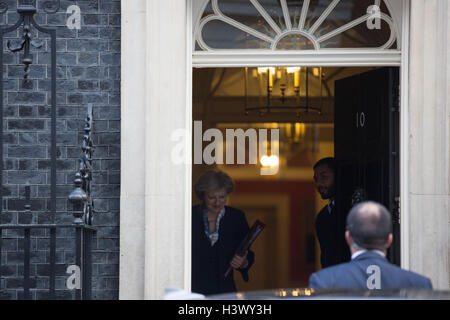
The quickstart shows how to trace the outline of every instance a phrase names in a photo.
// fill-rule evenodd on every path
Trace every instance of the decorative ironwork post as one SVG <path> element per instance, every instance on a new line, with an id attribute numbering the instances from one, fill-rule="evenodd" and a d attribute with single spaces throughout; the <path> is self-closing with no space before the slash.
<path id="1" fill-rule="evenodd" d="M 92 248 L 91 246 L 93 234 L 93 230 L 85 229 L 92 225 L 93 219 L 94 207 L 93 200 L 91 196 L 92 169 L 93 145 L 92 137 L 93 125 L 93 111 L 92 104 L 88 104 L 87 114 L 84 131 L 82 146 L 82 156 L 79 162 L 79 169 L 75 176 L 74 182 L 75 188 L 69 196 L 69 200 L 73 205 L 73 210 L 74 222 L 77 226 L 76 231 L 76 264 L 82 268 L 82 289 L 77 289 L 75 295 L 77 300 L 86 299 L 91 299 L 92 263 Z"/>
<path id="2" fill-rule="evenodd" d="M 74 223 L 92 225 L 93 219 L 94 207 L 93 200 L 91 196 L 92 168 L 92 163 L 93 151 L 94 151 L 92 138 L 93 122 L 93 113 L 92 104 L 88 104 L 88 111 L 84 131 L 85 131 L 82 144 L 82 156 L 79 163 L 79 169 L 75 176 L 74 182 L 75 188 L 73 192 L 69 196 L 69 200 L 73 205 L 74 209 L 73 214 L 75 218 Z"/>

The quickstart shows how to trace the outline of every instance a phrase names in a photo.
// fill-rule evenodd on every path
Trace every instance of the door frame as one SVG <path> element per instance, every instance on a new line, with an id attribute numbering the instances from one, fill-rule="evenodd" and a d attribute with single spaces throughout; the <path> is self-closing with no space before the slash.
<path id="1" fill-rule="evenodd" d="M 401 210 L 400 221 L 400 259 L 402 268 L 409 269 L 409 246 L 408 242 L 409 228 L 409 179 L 408 175 L 409 169 L 408 137 L 409 127 L 408 119 L 409 101 L 409 41 L 410 19 L 410 0 L 403 0 L 402 14 L 401 39 L 396 39 L 401 42 L 401 50 L 391 50 L 382 52 L 375 50 L 347 50 L 343 49 L 331 50 L 318 50 L 311 52 L 272 52 L 262 53 L 252 49 L 246 52 L 229 50 L 211 53 L 193 52 L 188 47 L 186 61 L 186 114 L 188 114 L 186 128 L 188 128 L 187 137 L 192 136 L 192 110 L 193 68 L 218 67 L 285 66 L 297 65 L 312 66 L 333 66 L 350 67 L 373 66 L 400 66 L 400 206 Z M 193 0 L 187 0 L 186 38 L 188 44 L 193 44 L 193 19 L 195 18 L 193 10 Z M 184 195 L 185 207 L 185 220 L 190 222 L 192 190 L 187 188 Z M 185 259 L 185 275 L 191 275 L 191 259 Z M 191 182 L 192 176 L 192 168 L 186 165 L 186 179 Z M 187 139 L 189 145 L 187 149 L 187 158 L 191 158 L 191 139 Z M 185 234 L 190 236 L 190 224 L 185 223 Z M 190 245 L 185 247 L 185 256 L 190 258 Z M 184 288 L 191 288 L 186 278 Z M 189 239 L 185 240 L 190 243 Z"/>

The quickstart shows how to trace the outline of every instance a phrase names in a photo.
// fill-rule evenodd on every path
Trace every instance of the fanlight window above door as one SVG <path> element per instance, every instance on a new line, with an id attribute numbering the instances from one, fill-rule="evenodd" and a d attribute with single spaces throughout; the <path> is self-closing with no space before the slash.
<path id="1" fill-rule="evenodd" d="M 382 0 L 208 0 L 202 8 L 202 13 L 199 17 L 194 30 L 195 46 L 195 51 L 237 50 L 244 49 L 277 50 L 316 50 L 345 48 L 350 49 L 399 49 L 399 30 L 390 11 L 389 4 Z"/>

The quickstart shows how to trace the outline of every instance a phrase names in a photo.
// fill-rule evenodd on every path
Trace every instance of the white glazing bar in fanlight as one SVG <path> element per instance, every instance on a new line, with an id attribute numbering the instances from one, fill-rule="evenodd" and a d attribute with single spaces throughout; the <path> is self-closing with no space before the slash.
<path id="1" fill-rule="evenodd" d="M 366 15 L 352 21 L 331 32 L 328 33 L 318 38 L 317 41 L 319 43 L 329 39 L 358 25 L 363 22 L 369 20 L 372 14 L 366 14 Z M 387 42 L 383 45 L 378 48 L 381 49 L 386 49 L 390 47 L 396 39 L 396 35 L 392 19 L 387 15 L 382 13 L 380 16 L 380 19 L 385 21 L 389 25 L 390 31 L 390 37 Z"/>
<path id="2" fill-rule="evenodd" d="M 310 0 L 304 0 L 302 8 L 301 15 L 299 22 L 298 28 L 299 30 L 303 30 L 305 23 L 307 14 L 309 7 Z"/>
<path id="3" fill-rule="evenodd" d="M 352 28 L 367 20 L 371 15 L 367 14 L 350 22 L 326 34 L 318 38 L 317 37 L 317 42 L 319 42 L 319 43 L 335 36 Z"/>
<path id="4" fill-rule="evenodd" d="M 213 50 L 204 42 L 202 35 L 202 30 L 205 24 L 208 22 L 216 19 L 216 16 L 214 15 L 210 15 L 208 16 L 203 18 L 200 22 L 198 27 L 197 32 L 194 36 L 197 41 L 198 45 L 205 51 L 209 51 Z"/>
<path id="5" fill-rule="evenodd" d="M 273 50 L 275 50 L 280 40 L 289 35 L 300 35 L 307 38 L 313 45 L 316 50 L 320 49 L 320 45 L 317 41 L 315 37 L 304 31 L 300 31 L 295 29 L 293 30 L 284 32 L 284 33 L 280 35 L 275 38 L 271 48 Z"/>
<path id="6" fill-rule="evenodd" d="M 287 30 L 291 30 L 292 28 L 292 26 L 289 11 L 286 1 L 287 0 L 281 0 L 281 4 L 284 17 Z"/>
<path id="7" fill-rule="evenodd" d="M 333 0 L 333 1 L 321 15 L 311 28 L 310 28 L 308 32 L 311 34 L 313 34 L 320 26 L 323 22 L 333 10 L 337 5 L 340 1 L 341 0 Z"/>
<path id="8" fill-rule="evenodd" d="M 258 1 L 259 0 L 249 0 L 261 15 L 267 22 L 271 27 L 277 34 L 281 34 L 282 31 L 276 23 L 263 7 L 261 5 Z"/>
<path id="9" fill-rule="evenodd" d="M 394 24 L 393 20 L 387 15 L 383 13 L 381 13 L 380 18 L 386 22 L 389 26 L 390 30 L 391 31 L 389 40 L 382 46 L 379 47 L 379 49 L 388 49 L 394 42 L 397 38 L 396 30 Z"/>
<path id="10" fill-rule="evenodd" d="M 273 41 L 274 40 L 270 37 L 251 28 L 231 18 L 230 18 L 223 14 L 219 8 L 218 4 L 218 0 L 213 0 L 211 1 L 213 9 L 213 10 L 216 15 L 216 20 L 219 20 L 224 22 L 232 26 L 252 35 L 258 38 L 267 42 L 272 43 Z M 199 30 L 199 37 L 201 37 L 201 33 L 204 23 L 201 29 L 200 27 Z"/>

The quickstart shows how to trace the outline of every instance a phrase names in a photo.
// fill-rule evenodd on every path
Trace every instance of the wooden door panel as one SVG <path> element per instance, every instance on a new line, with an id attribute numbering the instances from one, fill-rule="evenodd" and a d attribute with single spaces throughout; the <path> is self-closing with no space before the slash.
<path id="1" fill-rule="evenodd" d="M 400 246 L 399 242 L 400 238 L 398 221 L 395 217 L 396 202 L 399 192 L 399 169 L 398 158 L 399 143 L 398 88 L 399 77 L 398 68 L 382 68 L 336 81 L 335 86 L 335 157 L 337 162 L 336 185 L 336 203 L 340 216 L 339 229 L 345 224 L 345 220 L 351 205 L 353 192 L 358 189 L 363 189 L 367 200 L 373 200 L 384 204 L 393 214 L 394 243 L 389 256 L 392 262 L 400 264 Z"/>
<path id="2" fill-rule="evenodd" d="M 353 160 L 359 153 L 358 147 L 360 146 L 358 134 L 357 136 L 356 118 L 358 109 L 358 96 L 355 95 L 355 89 L 358 85 L 358 77 L 357 76 L 339 80 L 335 85 L 335 91 L 340 93 L 335 97 L 336 101 L 335 104 L 339 106 L 340 112 L 335 112 L 335 144 L 338 143 L 338 147 L 335 147 L 335 152 L 338 152 L 337 156 L 343 160 L 347 158 Z"/>
<path id="3" fill-rule="evenodd" d="M 389 69 L 384 68 L 365 73 L 360 75 L 360 104 L 358 109 L 364 120 L 364 126 L 362 126 L 360 132 L 362 136 L 362 152 L 368 157 L 378 158 L 383 156 L 387 151 L 386 147 L 389 129 L 390 105 L 388 100 L 389 84 Z"/>

